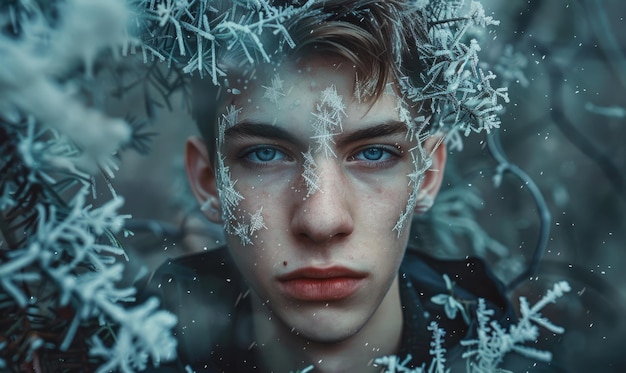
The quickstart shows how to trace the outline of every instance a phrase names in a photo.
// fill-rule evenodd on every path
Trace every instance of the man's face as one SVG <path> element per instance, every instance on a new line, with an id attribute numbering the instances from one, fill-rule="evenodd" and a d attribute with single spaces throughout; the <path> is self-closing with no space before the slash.
<path id="1" fill-rule="evenodd" d="M 240 271 L 259 299 L 288 330 L 294 330 L 309 339 L 321 341 L 340 341 L 354 334 L 372 317 L 385 299 L 395 279 L 407 244 L 410 216 L 403 229 L 394 229 L 405 210 L 413 188 L 407 175 L 415 172 L 414 159 L 417 143 L 407 135 L 407 125 L 400 119 L 398 99 L 391 88 L 375 102 L 361 101 L 355 96 L 355 72 L 346 61 L 330 61 L 320 58 L 298 65 L 286 63 L 276 72 L 258 73 L 254 81 L 242 84 L 221 130 L 223 138 L 218 147 L 217 185 L 228 231 L 227 244 Z"/>

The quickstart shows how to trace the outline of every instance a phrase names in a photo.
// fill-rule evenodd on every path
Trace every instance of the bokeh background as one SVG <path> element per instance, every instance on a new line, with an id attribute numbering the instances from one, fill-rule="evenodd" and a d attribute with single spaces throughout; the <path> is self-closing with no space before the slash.
<path id="1" fill-rule="evenodd" d="M 467 138 L 464 151 L 450 154 L 449 172 L 442 204 L 457 195 L 466 206 L 455 212 L 457 218 L 474 218 L 480 228 L 467 224 L 452 246 L 441 244 L 427 221 L 424 230 L 430 244 L 423 248 L 438 256 L 457 257 L 480 255 L 487 259 L 504 282 L 509 282 L 530 265 L 541 229 L 550 228 L 548 242 L 536 272 L 510 293 L 512 301 L 523 295 L 533 302 L 557 281 L 566 279 L 572 286 L 572 292 L 544 312 L 548 318 L 567 329 L 564 335 L 543 334 L 536 347 L 553 351 L 555 363 L 568 372 L 626 372 L 626 174 L 626 4 L 621 0 L 540 1 L 536 0 L 489 0 L 482 3 L 502 22 L 494 31 L 482 36 L 482 59 L 508 83 L 511 102 L 503 113 L 500 137 L 504 154 L 531 178 L 531 182 L 506 174 L 499 188 L 494 186 L 490 172 L 497 165 L 485 145 L 486 138 L 480 135 Z M 135 235 L 124 240 L 133 265 L 137 270 L 152 271 L 167 258 L 212 248 L 222 243 L 219 229 L 204 222 L 187 187 L 183 166 L 184 139 L 196 133 L 183 94 L 177 93 L 170 97 L 169 105 L 156 110 L 157 121 L 149 125 L 149 131 L 154 133 L 150 154 L 146 156 L 128 152 L 123 154 L 120 170 L 113 182 L 118 193 L 126 198 L 124 211 L 134 216 L 129 226 Z M 124 116 L 130 111 L 140 116 L 145 115 L 145 94 L 137 91 L 120 101 L 110 100 L 110 111 Z M 533 183 L 541 192 L 552 218 L 549 227 L 541 227 L 537 205 L 530 194 Z M 478 250 L 472 240 L 485 234 L 500 244 Z"/>

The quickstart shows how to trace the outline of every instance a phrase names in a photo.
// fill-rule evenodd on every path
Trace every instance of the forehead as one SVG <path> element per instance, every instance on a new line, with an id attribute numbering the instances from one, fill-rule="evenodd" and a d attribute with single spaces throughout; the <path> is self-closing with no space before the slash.
<path id="1" fill-rule="evenodd" d="M 250 120 L 273 124 L 280 123 L 296 123 L 305 124 L 313 121 L 323 105 L 329 101 L 337 105 L 343 105 L 342 117 L 348 125 L 353 121 L 380 122 L 398 120 L 399 99 L 392 84 L 375 100 L 360 91 L 360 83 L 355 67 L 345 60 L 334 58 L 324 58 L 320 57 L 296 61 L 287 60 L 277 66 L 259 66 L 251 77 L 237 87 L 237 93 L 229 103 L 240 109 L 239 120 Z"/>

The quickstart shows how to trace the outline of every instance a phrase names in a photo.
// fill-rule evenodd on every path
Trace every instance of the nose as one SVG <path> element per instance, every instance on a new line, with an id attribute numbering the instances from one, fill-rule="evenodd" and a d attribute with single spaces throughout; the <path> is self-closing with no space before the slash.
<path id="1" fill-rule="evenodd" d="M 323 243 L 350 235 L 354 230 L 353 212 L 347 177 L 335 158 L 318 157 L 320 158 L 316 164 L 316 172 L 319 177 L 319 189 L 307 197 L 302 192 L 302 198 L 298 197 L 293 214 L 291 226 L 293 232 L 298 238 L 307 240 L 317 243 Z"/>

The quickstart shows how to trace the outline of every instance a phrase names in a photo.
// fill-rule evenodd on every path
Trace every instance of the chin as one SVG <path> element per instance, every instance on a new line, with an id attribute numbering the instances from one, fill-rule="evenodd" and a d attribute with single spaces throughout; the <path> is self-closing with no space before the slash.
<path id="1" fill-rule="evenodd" d="M 326 344 L 343 342 L 358 333 L 363 323 L 356 322 L 354 315 L 349 314 L 345 315 L 332 315 L 332 317 L 327 318 L 326 322 L 315 318 L 307 317 L 307 320 L 301 320 L 298 326 L 294 325 L 290 328 L 294 334 L 309 341 Z M 341 324 L 341 317 L 352 319 Z"/>
<path id="2" fill-rule="evenodd" d="M 300 337 L 314 343 L 325 344 L 337 344 L 349 339 L 357 333 L 357 330 L 352 330 L 344 332 L 339 331 L 335 329 L 331 330 L 323 330 L 317 329 L 308 333 L 308 331 L 298 331 L 297 329 L 293 332 Z"/>

